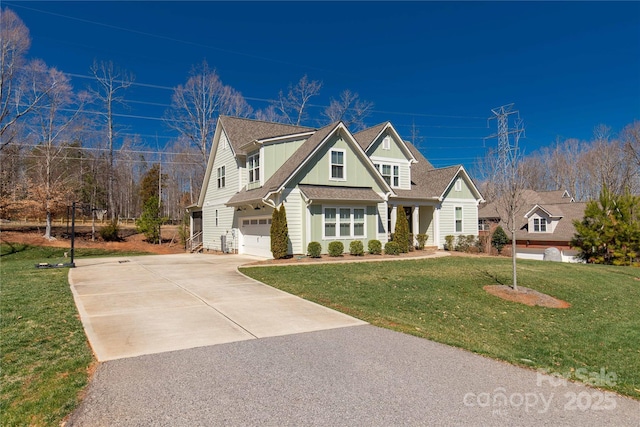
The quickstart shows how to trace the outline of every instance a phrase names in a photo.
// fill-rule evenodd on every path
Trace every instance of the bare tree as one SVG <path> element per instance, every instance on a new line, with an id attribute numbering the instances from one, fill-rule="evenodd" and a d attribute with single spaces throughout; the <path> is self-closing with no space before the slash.
<path id="1" fill-rule="evenodd" d="M 114 194 L 114 155 L 115 141 L 117 137 L 117 132 L 114 120 L 114 108 L 116 104 L 124 105 L 124 99 L 120 93 L 130 87 L 134 79 L 132 74 L 118 68 L 111 61 L 105 62 L 100 62 L 94 61 L 91 70 L 96 82 L 96 88 L 90 90 L 92 94 L 101 105 L 103 109 L 100 113 L 105 122 L 106 130 L 106 138 L 108 149 L 108 162 L 109 168 L 108 172 L 107 195 L 111 220 L 115 220 L 117 211 Z"/>
<path id="2" fill-rule="evenodd" d="M 318 95 L 322 86 L 322 82 L 315 80 L 310 81 L 305 74 L 295 86 L 290 84 L 286 95 L 280 90 L 278 98 L 273 104 L 281 122 L 296 125 L 300 125 L 305 122 L 307 118 L 307 114 L 306 110 L 311 98 Z"/>
<path id="3" fill-rule="evenodd" d="M 4 10 L 0 9 L 0 138 L 0 152 L 12 142 L 17 133 L 16 125 L 21 118 L 30 112 L 53 87 L 42 87 L 41 81 L 32 81 L 25 77 L 22 72 L 26 63 L 26 54 L 30 46 L 31 41 L 28 29 L 23 22 L 12 10 L 5 8 Z M 34 85 L 38 85 L 38 95 L 34 98 Z M 57 81 L 51 81 L 50 84 L 55 85 Z"/>
<path id="4" fill-rule="evenodd" d="M 73 152 L 70 148 L 73 137 L 71 126 L 79 115 L 86 99 L 86 94 L 74 95 L 67 76 L 54 68 L 48 69 L 43 61 L 36 61 L 30 66 L 29 74 L 35 74 L 30 80 L 42 83 L 34 85 L 28 99 L 42 98 L 40 102 L 34 107 L 30 122 L 33 135 L 37 142 L 36 148 L 32 152 L 35 158 L 34 181 L 31 188 L 46 215 L 46 221 L 45 238 L 51 239 L 51 228 L 52 214 L 58 204 L 68 200 L 68 195 L 74 193 L 78 186 L 70 185 L 71 173 L 62 165 Z"/>
<path id="5" fill-rule="evenodd" d="M 626 126 L 622 131 L 620 135 L 621 139 L 624 144 L 626 152 L 634 159 L 637 166 L 640 166 L 640 121 L 637 120 L 632 123 Z"/>
<path id="6" fill-rule="evenodd" d="M 330 122 L 342 121 L 346 126 L 354 131 L 362 130 L 365 127 L 364 120 L 371 112 L 373 108 L 373 102 L 361 100 L 358 94 L 347 89 L 342 92 L 338 100 L 332 98 L 328 107 L 324 110 L 323 115 L 328 118 Z"/>
<path id="7" fill-rule="evenodd" d="M 202 161 L 201 168 L 205 169 L 217 119 L 220 114 L 231 114 L 246 117 L 251 114 L 251 108 L 239 92 L 223 84 L 215 69 L 210 68 L 204 60 L 199 66 L 192 68 L 186 83 L 175 88 L 172 97 L 171 107 L 165 112 L 165 123 L 171 128 L 177 131 L 184 140 L 188 141 L 200 151 Z"/>

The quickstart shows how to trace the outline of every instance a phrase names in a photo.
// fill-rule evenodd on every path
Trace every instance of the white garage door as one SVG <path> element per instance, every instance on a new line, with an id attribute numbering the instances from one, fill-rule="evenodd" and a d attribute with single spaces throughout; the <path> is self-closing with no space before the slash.
<path id="1" fill-rule="evenodd" d="M 240 252 L 244 254 L 272 258 L 272 255 L 270 245 L 270 237 L 271 217 L 263 217 L 259 218 L 243 219 L 241 227 L 242 239 Z"/>

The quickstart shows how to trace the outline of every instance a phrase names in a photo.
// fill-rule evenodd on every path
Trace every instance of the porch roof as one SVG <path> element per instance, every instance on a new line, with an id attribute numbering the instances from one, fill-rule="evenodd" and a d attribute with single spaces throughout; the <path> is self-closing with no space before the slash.
<path id="1" fill-rule="evenodd" d="M 331 186 L 309 185 L 301 184 L 298 186 L 305 197 L 310 200 L 326 200 L 345 201 L 364 202 L 382 202 L 384 199 L 371 188 L 359 187 Z"/>

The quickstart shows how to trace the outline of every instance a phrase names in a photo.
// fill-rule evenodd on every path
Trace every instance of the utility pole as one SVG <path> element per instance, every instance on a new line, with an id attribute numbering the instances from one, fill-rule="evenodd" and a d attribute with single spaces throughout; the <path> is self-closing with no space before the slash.
<path id="1" fill-rule="evenodd" d="M 519 172 L 519 150 L 518 145 L 520 137 L 524 135 L 524 126 L 518 111 L 513 109 L 514 103 L 492 109 L 493 116 L 488 121 L 495 119 L 497 122 L 498 132 L 487 138 L 498 138 L 498 153 L 496 176 L 492 178 L 496 186 L 496 201 L 502 208 L 498 210 L 504 215 L 502 219 L 511 233 L 512 247 L 512 263 L 513 289 L 517 291 L 517 280 L 516 259 L 517 255 L 516 244 L 516 234 L 517 228 L 516 215 L 522 203 L 522 193 L 524 186 Z M 509 117 L 513 115 L 513 127 L 509 126 Z"/>

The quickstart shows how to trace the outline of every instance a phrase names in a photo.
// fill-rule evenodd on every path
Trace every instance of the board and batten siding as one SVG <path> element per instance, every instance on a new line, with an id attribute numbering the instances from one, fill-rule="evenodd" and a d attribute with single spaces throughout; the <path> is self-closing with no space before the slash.
<path id="1" fill-rule="evenodd" d="M 266 182 L 297 150 L 307 139 L 301 139 L 299 140 L 281 142 L 266 144 L 262 147 L 260 160 L 262 161 L 261 167 L 263 168 L 262 182 Z"/>
<path id="2" fill-rule="evenodd" d="M 232 229 L 238 227 L 234 222 L 234 208 L 225 206 L 226 202 L 238 191 L 239 168 L 225 133 L 222 130 L 216 150 L 214 160 L 205 195 L 202 209 L 203 215 L 203 245 L 206 250 L 222 250 L 221 243 L 221 236 L 226 236 L 228 250 L 237 250 L 237 239 L 232 238 Z M 220 166 L 225 166 L 225 188 L 217 188 L 217 171 Z M 218 224 L 216 227 L 216 210 L 218 214 Z"/>

